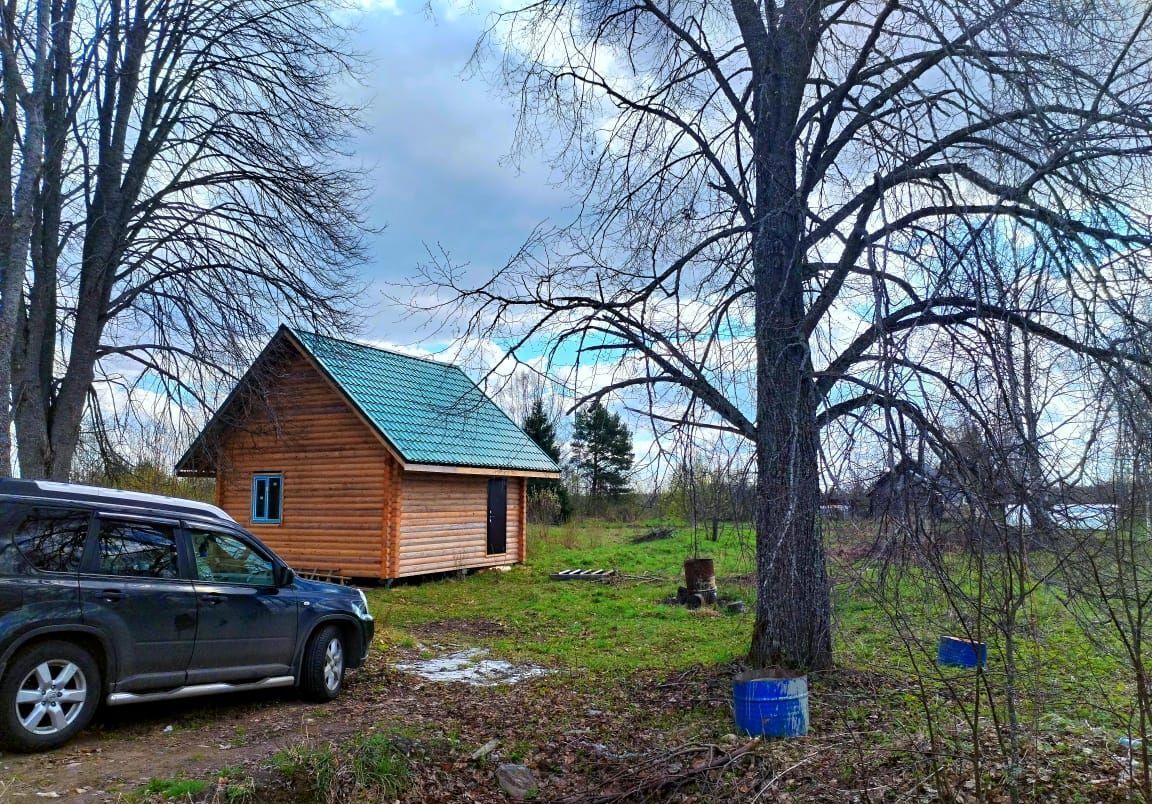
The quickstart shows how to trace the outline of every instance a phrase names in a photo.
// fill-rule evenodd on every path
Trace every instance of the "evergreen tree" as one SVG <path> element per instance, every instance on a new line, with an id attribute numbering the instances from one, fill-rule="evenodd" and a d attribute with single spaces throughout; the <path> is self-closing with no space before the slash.
<path id="1" fill-rule="evenodd" d="M 556 442 L 556 432 L 553 424 L 546 413 L 542 397 L 536 396 L 533 401 L 532 405 L 523 422 L 523 430 L 547 455 L 560 464 L 561 452 Z"/>
<path id="2" fill-rule="evenodd" d="M 546 412 L 542 397 L 536 395 L 523 423 L 523 430 L 546 454 L 559 464 L 561 463 L 561 450 L 557 442 L 555 426 Z M 559 520 L 566 520 L 571 512 L 571 504 L 567 490 L 559 479 L 529 478 L 527 492 L 529 497 L 533 498 L 543 494 L 554 494 L 559 507 Z"/>
<path id="3" fill-rule="evenodd" d="M 629 492 L 628 477 L 633 465 L 633 454 L 631 433 L 618 414 L 611 413 L 597 400 L 583 410 L 576 413 L 572 447 L 573 451 L 573 462 L 578 472 L 585 479 L 590 497 L 616 496 Z"/>

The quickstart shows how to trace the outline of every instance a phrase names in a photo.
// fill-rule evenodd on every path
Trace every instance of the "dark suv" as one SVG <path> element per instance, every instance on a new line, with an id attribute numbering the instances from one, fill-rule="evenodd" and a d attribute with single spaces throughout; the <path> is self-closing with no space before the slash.
<path id="1" fill-rule="evenodd" d="M 0 741 L 17 750 L 44 750 L 64 743 L 89 723 L 102 700 L 109 705 L 180 698 L 223 692 L 295 686 L 309 699 L 327 702 L 339 693 L 346 668 L 362 665 L 373 636 L 373 623 L 363 591 L 299 578 L 274 553 L 217 507 L 181 499 L 38 481 L 0 480 Z"/>

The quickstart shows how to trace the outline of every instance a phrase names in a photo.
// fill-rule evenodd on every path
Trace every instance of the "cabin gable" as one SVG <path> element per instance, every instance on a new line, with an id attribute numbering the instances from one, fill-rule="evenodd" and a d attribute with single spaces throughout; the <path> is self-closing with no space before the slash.
<path id="1" fill-rule="evenodd" d="M 217 479 L 217 503 L 298 569 L 322 568 L 350 576 L 388 577 L 390 544 L 386 539 L 395 511 L 393 500 L 400 473 L 398 463 L 331 384 L 299 353 L 287 355 L 273 380 L 268 381 L 264 404 L 252 405 L 242 426 L 230 427 L 221 434 L 218 448 Z M 255 477 L 279 474 L 282 478 L 282 500 L 278 523 L 254 521 L 253 488 Z"/>

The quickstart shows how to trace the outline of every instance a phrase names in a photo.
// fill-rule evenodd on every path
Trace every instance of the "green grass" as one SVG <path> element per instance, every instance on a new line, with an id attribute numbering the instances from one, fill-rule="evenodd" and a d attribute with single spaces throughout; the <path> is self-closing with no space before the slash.
<path id="1" fill-rule="evenodd" d="M 272 768 L 295 786 L 296 791 L 301 797 L 319 802 L 337 802 L 370 800 L 390 800 L 403 792 L 409 782 L 411 767 L 399 748 L 393 733 L 374 733 L 361 736 L 349 744 L 338 746 L 331 744 L 317 745 L 303 744 L 281 749 L 271 759 Z"/>
<path id="2" fill-rule="evenodd" d="M 223 800 L 229 804 L 251 804 L 257 800 L 257 784 L 255 779 L 240 767 L 225 767 L 216 773 L 218 788 L 222 788 Z"/>
<path id="3" fill-rule="evenodd" d="M 491 648 L 498 656 L 586 673 L 590 678 L 617 677 L 644 669 L 671 672 L 696 664 L 711 665 L 744 657 L 752 630 L 754 597 L 751 535 L 747 528 L 724 527 L 717 542 L 700 541 L 700 552 L 715 559 L 721 595 L 749 603 L 749 613 L 741 615 L 695 612 L 662 602 L 682 583 L 682 562 L 694 554 L 690 530 L 682 525 L 674 538 L 635 544 L 629 539 L 656 522 L 632 525 L 592 521 L 548 529 L 530 528 L 528 562 L 508 572 L 479 573 L 463 579 L 436 580 L 370 591 L 369 598 L 379 626 L 381 649 L 437 642 L 434 634 L 420 634 L 421 625 L 439 621 L 496 621 L 504 627 L 499 633 L 469 635 L 466 626 L 453 631 L 451 640 Z M 905 682 L 926 675 L 931 690 L 944 686 L 975 689 L 976 680 L 934 666 L 936 640 L 943 634 L 964 634 L 963 621 L 971 613 L 950 607 L 930 573 L 910 566 L 881 593 L 875 571 L 863 561 L 832 560 L 836 660 L 841 667 L 879 671 Z M 1037 723 L 1045 717 L 1117 729 L 1131 689 L 1122 660 L 1093 644 L 1051 591 L 1041 584 L 1018 619 L 1017 684 L 1024 694 L 1021 715 Z M 614 584 L 551 581 L 548 573 L 571 567 L 614 568 L 625 574 L 663 576 L 660 583 L 625 582 Z M 985 622 L 982 638 L 989 643 L 990 664 L 984 682 L 996 690 L 1004 686 L 1003 636 Z M 958 563 L 953 580 L 971 589 L 970 568 Z M 899 592 L 899 607 L 886 609 L 882 602 Z M 910 694 L 909 717 L 917 717 L 918 701 Z M 828 537 L 833 544 L 848 536 L 833 530 Z M 899 611 L 899 628 L 891 612 Z"/>
<path id="4" fill-rule="evenodd" d="M 462 580 L 442 580 L 369 592 L 370 601 L 387 643 L 411 648 L 416 642 L 409 630 L 426 622 L 457 619 L 497 621 L 507 628 L 506 635 L 475 641 L 490 646 L 501 655 L 548 665 L 617 673 L 653 667 L 673 668 L 730 661 L 746 652 L 751 614 L 718 617 L 661 602 L 682 584 L 682 563 L 693 553 L 689 534 L 682 529 L 674 538 L 632 545 L 627 537 L 643 530 L 642 526 L 590 523 L 530 533 L 528 563 L 505 573 L 479 573 Z M 717 543 L 703 542 L 700 552 L 715 559 L 722 595 L 752 601 L 751 587 L 728 579 L 752 571 L 744 545 L 734 529 L 727 529 Z M 661 583 L 558 582 L 549 580 L 548 573 L 571 567 L 615 569 L 628 574 L 657 574 L 668 579 Z"/>
<path id="5" fill-rule="evenodd" d="M 388 796 L 397 796 L 406 786 L 410 771 L 409 764 L 397 748 L 391 735 L 379 733 L 369 735 L 353 747 L 351 754 L 352 775 L 357 787 L 364 790 L 370 790 L 379 795 Z"/>
<path id="6" fill-rule="evenodd" d="M 204 792 L 211 785 L 207 781 L 183 778 L 173 779 L 153 779 L 141 788 L 140 792 L 144 798 L 158 798 L 168 800 L 176 800 L 189 798 Z"/>
<path id="7" fill-rule="evenodd" d="M 335 748 L 331 745 L 314 746 L 306 745 L 297 745 L 281 749 L 272 756 L 271 763 L 273 768 L 286 779 L 295 780 L 311 780 L 314 787 L 319 790 L 329 788 L 335 772 L 336 762 Z"/>

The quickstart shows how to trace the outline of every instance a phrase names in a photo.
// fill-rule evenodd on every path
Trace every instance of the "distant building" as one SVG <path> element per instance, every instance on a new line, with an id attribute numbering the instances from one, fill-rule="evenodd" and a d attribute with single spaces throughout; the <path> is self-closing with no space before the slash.
<path id="1" fill-rule="evenodd" d="M 868 516 L 874 518 L 913 512 L 932 518 L 941 518 L 947 510 L 956 508 L 962 500 L 962 492 L 955 483 L 932 468 L 924 466 L 919 462 L 907 457 L 882 474 L 866 494 Z"/>
<path id="2" fill-rule="evenodd" d="M 1115 504 L 1054 504 L 1048 507 L 1047 512 L 1053 526 L 1063 530 L 1108 530 L 1116 527 L 1118 516 L 1118 509 Z M 1024 505 L 1009 506 L 1006 512 L 1005 523 L 1010 526 L 1031 527 L 1033 523 L 1029 508 Z"/>

